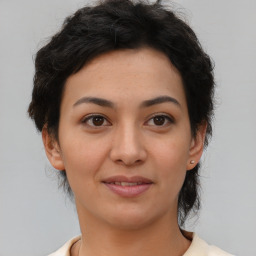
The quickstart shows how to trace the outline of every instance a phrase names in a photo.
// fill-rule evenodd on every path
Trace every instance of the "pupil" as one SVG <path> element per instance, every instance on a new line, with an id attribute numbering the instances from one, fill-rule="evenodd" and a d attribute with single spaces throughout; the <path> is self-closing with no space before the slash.
<path id="1" fill-rule="evenodd" d="M 154 117 L 154 123 L 157 125 L 163 125 L 165 121 L 165 118 L 162 116 L 156 116 L 158 117 Z"/>
<path id="2" fill-rule="evenodd" d="M 93 123 L 95 126 L 99 126 L 103 124 L 104 120 L 104 118 L 99 116 L 93 118 Z"/>

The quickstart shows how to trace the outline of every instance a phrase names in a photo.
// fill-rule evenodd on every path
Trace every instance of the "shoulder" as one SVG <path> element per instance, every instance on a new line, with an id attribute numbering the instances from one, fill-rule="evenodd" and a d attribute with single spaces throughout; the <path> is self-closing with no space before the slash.
<path id="1" fill-rule="evenodd" d="M 70 250 L 73 244 L 75 244 L 79 239 L 80 241 L 81 236 L 76 236 L 78 237 L 75 237 L 66 242 L 62 247 L 53 253 L 47 256 L 70 256 Z"/>
<path id="2" fill-rule="evenodd" d="M 193 234 L 193 238 L 192 242 L 190 246 L 183 256 L 235 256 L 230 254 L 215 246 L 211 245 L 210 245 L 200 238 L 195 234 Z"/>

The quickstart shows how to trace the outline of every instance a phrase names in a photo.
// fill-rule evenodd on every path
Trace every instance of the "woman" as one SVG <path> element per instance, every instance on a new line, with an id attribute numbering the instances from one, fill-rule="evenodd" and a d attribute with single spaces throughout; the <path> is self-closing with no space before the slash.
<path id="1" fill-rule="evenodd" d="M 207 244 L 196 235 L 181 229 L 189 213 L 198 211 L 200 203 L 198 193 L 198 176 L 200 157 L 211 133 L 214 82 L 210 58 L 202 49 L 193 31 L 171 11 L 164 8 L 159 1 L 155 4 L 135 3 L 129 0 L 104 1 L 93 7 L 86 7 L 79 10 L 65 21 L 62 29 L 37 53 L 33 95 L 28 111 L 42 135 L 46 153 L 51 164 L 63 176 L 65 188 L 74 196 L 82 235 L 69 241 L 51 256 L 132 255 L 187 255 L 231 255 L 218 248 Z"/>

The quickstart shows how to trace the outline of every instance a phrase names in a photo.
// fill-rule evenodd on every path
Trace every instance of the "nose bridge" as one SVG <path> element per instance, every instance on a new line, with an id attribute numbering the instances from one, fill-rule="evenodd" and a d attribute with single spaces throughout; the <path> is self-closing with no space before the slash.
<path id="1" fill-rule="evenodd" d="M 126 122 L 124 122 L 116 127 L 115 132 L 113 139 L 112 147 L 111 152 L 111 156 L 112 160 L 124 163 L 126 165 L 130 165 L 144 161 L 146 157 L 146 152 L 143 144 L 142 137 L 140 132 L 140 128 L 136 126 L 135 122 L 130 120 L 130 121 L 126 120 Z"/>

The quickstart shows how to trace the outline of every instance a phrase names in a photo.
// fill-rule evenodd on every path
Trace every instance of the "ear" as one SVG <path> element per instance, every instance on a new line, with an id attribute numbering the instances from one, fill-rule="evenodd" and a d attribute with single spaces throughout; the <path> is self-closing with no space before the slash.
<path id="1" fill-rule="evenodd" d="M 204 146 L 205 136 L 206 134 L 207 124 L 205 121 L 198 129 L 196 134 L 192 139 L 189 152 L 189 156 L 187 166 L 187 170 L 190 170 L 194 168 L 198 163 L 199 162 L 203 152 Z"/>
<path id="2" fill-rule="evenodd" d="M 46 127 L 44 127 L 42 131 L 42 139 L 43 141 L 46 154 L 49 161 L 54 168 L 58 170 L 64 170 L 65 168 L 63 162 L 61 153 L 59 145 L 55 138 L 54 139 L 52 135 L 50 135 Z"/>

